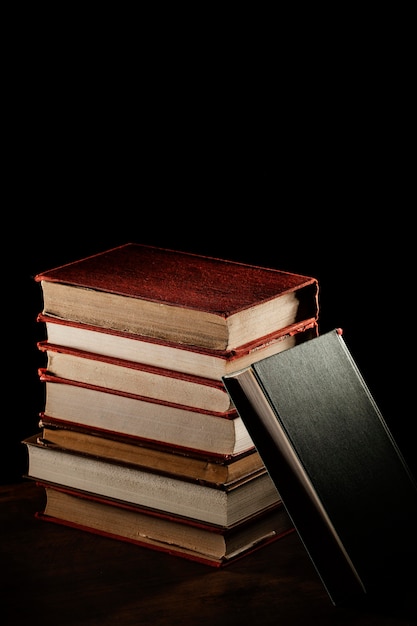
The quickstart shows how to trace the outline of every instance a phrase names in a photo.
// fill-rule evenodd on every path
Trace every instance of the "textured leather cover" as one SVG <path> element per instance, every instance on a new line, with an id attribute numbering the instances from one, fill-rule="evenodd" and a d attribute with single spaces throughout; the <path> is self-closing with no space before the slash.
<path id="1" fill-rule="evenodd" d="M 44 306 L 43 313 L 64 319 L 186 345 L 228 352 L 258 341 L 299 322 L 310 322 L 318 318 L 318 282 L 315 278 L 293 273 L 178 251 L 131 243 L 37 274 L 35 278 L 41 285 Z"/>
<path id="2" fill-rule="evenodd" d="M 137 298 L 199 310 L 209 311 L 224 317 L 258 303 L 307 286 L 317 287 L 317 280 L 312 277 L 189 253 L 132 243 L 129 243 L 118 247 L 38 274 L 35 278 L 36 282 L 45 281 L 60 282 Z"/>

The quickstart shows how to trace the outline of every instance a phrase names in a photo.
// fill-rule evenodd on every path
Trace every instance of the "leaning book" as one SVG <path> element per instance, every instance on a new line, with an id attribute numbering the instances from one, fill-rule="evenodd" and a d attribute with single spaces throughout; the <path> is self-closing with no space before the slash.
<path id="1" fill-rule="evenodd" d="M 378 596 L 409 582 L 417 558 L 417 487 L 413 476 L 346 344 L 340 330 L 335 329 L 300 345 L 260 361 L 246 368 L 224 377 L 224 382 L 282 498 L 284 504 L 334 605 L 355 599 Z"/>

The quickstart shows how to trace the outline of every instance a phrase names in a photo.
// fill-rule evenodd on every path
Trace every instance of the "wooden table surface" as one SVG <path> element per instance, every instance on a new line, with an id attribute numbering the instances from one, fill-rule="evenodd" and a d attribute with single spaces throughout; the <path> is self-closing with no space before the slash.
<path id="1" fill-rule="evenodd" d="M 217 569 L 151 550 L 38 520 L 33 515 L 44 506 L 44 492 L 33 482 L 24 480 L 18 484 L 0 486 L 1 626 L 22 626 L 28 624 L 40 624 L 44 626 L 108 626 L 140 625 L 165 626 L 245 626 L 253 622 L 257 626 L 299 626 L 313 624 L 320 626 L 354 625 L 363 626 L 413 626 L 417 624 L 416 598 L 412 589 L 399 597 L 358 607 L 333 607 L 296 533 L 290 535 L 222 569 Z"/>

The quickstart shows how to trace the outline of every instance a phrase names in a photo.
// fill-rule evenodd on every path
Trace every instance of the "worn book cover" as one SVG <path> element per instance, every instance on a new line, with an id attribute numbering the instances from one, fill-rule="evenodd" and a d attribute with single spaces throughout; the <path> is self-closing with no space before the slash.
<path id="1" fill-rule="evenodd" d="M 318 318 L 318 281 L 313 277 L 188 253 L 133 243 L 129 243 L 38 274 L 34 279 L 41 284 L 43 300 L 43 314 L 55 317 L 184 344 L 219 350 L 232 350 L 298 322 Z"/>
<path id="2" fill-rule="evenodd" d="M 408 581 L 416 561 L 417 495 L 416 483 L 396 443 L 339 330 L 337 329 L 225 377 L 224 382 L 277 488 L 299 534 L 333 602 L 337 604 L 353 598 L 375 596 Z"/>

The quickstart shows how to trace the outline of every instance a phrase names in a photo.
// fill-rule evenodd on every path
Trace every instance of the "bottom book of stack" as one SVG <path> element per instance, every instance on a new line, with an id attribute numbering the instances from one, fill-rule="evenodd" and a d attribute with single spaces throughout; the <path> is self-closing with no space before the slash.
<path id="1" fill-rule="evenodd" d="M 191 471 L 174 473 L 160 469 L 165 464 L 168 468 L 173 452 L 142 449 L 138 457 L 146 461 L 125 463 L 49 443 L 41 434 L 25 440 L 29 460 L 27 477 L 34 480 L 46 491 L 45 509 L 37 513 L 38 518 L 158 550 L 218 567 L 224 565 L 292 532 L 294 528 L 273 482 L 255 450 L 248 454 L 246 463 L 240 458 L 219 466 L 231 479 L 227 482 L 218 482 L 219 472 L 216 479 L 194 480 Z M 202 464 L 202 460 L 178 457 L 178 465 Z M 154 469 L 158 458 L 158 471 Z M 207 461 L 207 466 L 216 465 Z"/>
<path id="2" fill-rule="evenodd" d="M 143 547 L 148 547 L 215 566 L 222 566 L 255 549 L 292 532 L 293 528 L 281 503 L 275 505 L 268 510 L 254 516 L 250 520 L 226 527 L 211 525 L 189 519 L 172 516 L 162 512 L 152 511 L 139 507 L 71 490 L 64 490 L 61 486 L 41 484 L 45 489 L 47 498 L 44 511 L 36 513 L 38 518 L 136 544 Z"/>

